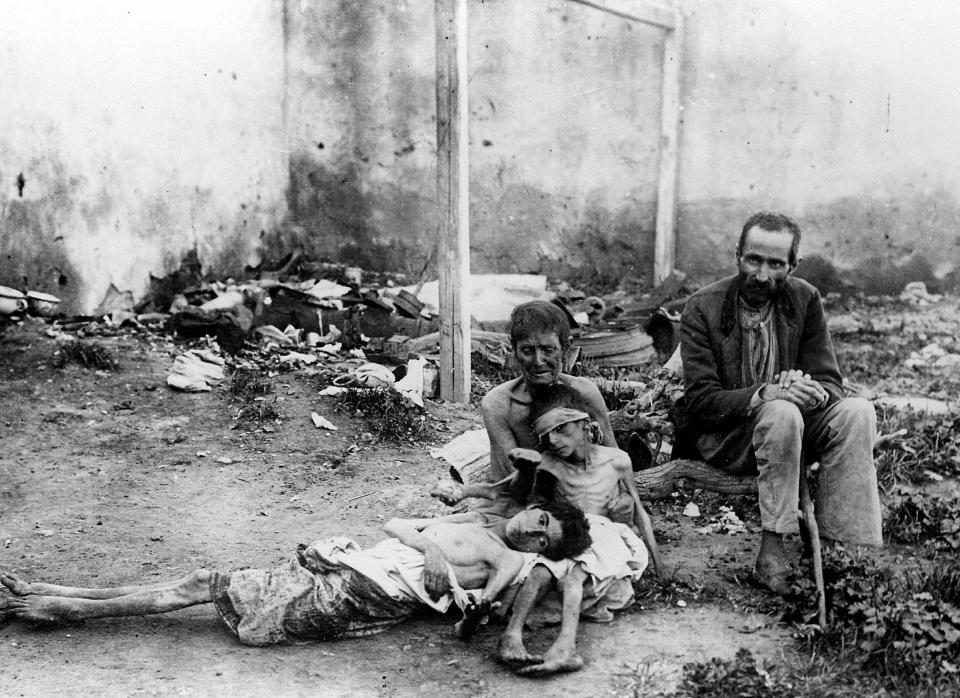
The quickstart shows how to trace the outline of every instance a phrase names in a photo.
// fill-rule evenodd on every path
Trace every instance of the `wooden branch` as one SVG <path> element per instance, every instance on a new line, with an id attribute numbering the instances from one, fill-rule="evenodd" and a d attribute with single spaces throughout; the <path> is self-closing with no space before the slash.
<path id="1" fill-rule="evenodd" d="M 667 498 L 682 485 L 688 488 L 698 488 L 728 494 L 758 494 L 756 475 L 732 475 L 699 461 L 677 459 L 664 464 L 635 473 L 634 478 L 640 498 L 650 500 Z"/>

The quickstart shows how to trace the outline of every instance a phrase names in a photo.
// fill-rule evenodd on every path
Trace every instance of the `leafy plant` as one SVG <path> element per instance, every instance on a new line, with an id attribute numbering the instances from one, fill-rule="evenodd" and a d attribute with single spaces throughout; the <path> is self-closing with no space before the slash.
<path id="1" fill-rule="evenodd" d="M 770 673 L 762 665 L 758 665 L 757 661 L 750 650 L 740 647 L 733 660 L 722 660 L 717 657 L 702 663 L 689 663 L 684 666 L 682 679 L 676 691 L 671 694 L 671 698 L 773 698 L 781 696 L 795 695 L 795 685 L 785 678 Z"/>
<path id="2" fill-rule="evenodd" d="M 938 548 L 946 548 L 955 550 L 960 547 L 960 499 L 931 496 L 920 493 L 911 493 L 899 496 L 891 505 L 885 521 L 885 529 L 890 532 L 891 538 L 897 542 L 915 544 L 929 543 Z"/>
<path id="3" fill-rule="evenodd" d="M 381 440 L 400 442 L 422 438 L 428 433 L 428 424 L 424 410 L 408 401 L 405 397 L 395 390 L 387 388 L 349 388 L 340 397 L 337 407 L 338 411 L 363 418 L 365 425 L 375 437 Z"/>
<path id="4" fill-rule="evenodd" d="M 838 545 L 824 555 L 824 577 L 831 626 L 825 634 L 810 637 L 814 645 L 839 655 L 850 654 L 864 671 L 876 674 L 889 688 L 901 692 L 909 686 L 911 695 L 919 686 L 931 692 L 956 690 L 960 684 L 960 609 L 955 605 L 960 587 L 960 568 L 952 561 L 937 568 L 934 575 L 919 567 L 909 569 L 902 563 L 895 567 L 882 567 L 873 559 L 851 555 Z M 809 610 L 815 602 L 815 591 L 808 575 L 802 575 L 794 584 L 793 611 L 804 609 L 798 616 L 809 617 Z"/>
<path id="5" fill-rule="evenodd" d="M 74 340 L 63 345 L 55 352 L 54 365 L 60 369 L 71 363 L 77 364 L 87 368 L 102 370 L 113 370 L 119 368 L 119 363 L 109 348 L 101 343 L 93 341 L 89 342 Z"/>
<path id="6" fill-rule="evenodd" d="M 949 415 L 928 416 L 908 411 L 880 415 L 879 430 L 884 433 L 891 433 L 906 428 L 907 434 L 899 440 L 896 448 L 881 450 L 877 458 L 878 478 L 882 489 L 889 493 L 899 484 L 920 482 L 928 479 L 925 471 L 948 477 L 960 475 L 960 417 Z"/>
<path id="7" fill-rule="evenodd" d="M 238 368 L 234 373 L 229 388 L 229 394 L 232 401 L 238 405 L 234 417 L 235 421 L 239 424 L 254 422 L 259 423 L 273 421 L 283 417 L 276 398 L 268 400 L 265 396 L 274 391 L 274 387 L 271 381 L 263 376 L 263 372 L 257 369 Z"/>

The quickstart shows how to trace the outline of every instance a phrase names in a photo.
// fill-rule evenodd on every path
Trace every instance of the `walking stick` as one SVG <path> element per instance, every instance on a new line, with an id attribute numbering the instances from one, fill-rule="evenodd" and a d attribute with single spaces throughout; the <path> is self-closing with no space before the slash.
<path id="1" fill-rule="evenodd" d="M 818 599 L 818 620 L 821 630 L 825 631 L 827 627 L 825 588 L 823 575 L 822 556 L 818 526 L 815 515 L 813 503 L 810 494 L 806 470 L 801 468 L 800 481 L 800 499 L 801 509 L 810 539 L 814 576 Z"/>

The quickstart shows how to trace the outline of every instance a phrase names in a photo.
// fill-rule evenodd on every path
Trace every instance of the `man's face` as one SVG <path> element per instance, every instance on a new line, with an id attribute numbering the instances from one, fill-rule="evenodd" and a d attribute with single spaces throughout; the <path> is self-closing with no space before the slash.
<path id="1" fill-rule="evenodd" d="M 550 452 L 562 459 L 568 460 L 572 457 L 582 457 L 587 440 L 585 428 L 586 420 L 566 422 L 560 425 L 540 437 L 541 444 Z"/>
<path id="2" fill-rule="evenodd" d="M 562 524 L 550 513 L 542 509 L 534 507 L 523 510 L 515 515 L 508 521 L 506 529 L 506 538 L 510 547 L 521 552 L 543 553 L 562 541 Z"/>
<path id="3" fill-rule="evenodd" d="M 526 335 L 518 341 L 514 350 L 515 355 L 519 363 L 522 377 L 527 384 L 534 387 L 543 387 L 551 385 L 556 382 L 561 372 L 562 366 L 562 349 L 558 335 L 554 332 L 537 332 Z"/>
<path id="4" fill-rule="evenodd" d="M 783 284 L 791 269 L 789 264 L 790 250 L 794 238 L 788 230 L 771 231 L 755 226 L 748 231 L 738 260 L 741 283 L 740 295 L 747 304 L 754 307 L 761 307 L 772 298 Z"/>

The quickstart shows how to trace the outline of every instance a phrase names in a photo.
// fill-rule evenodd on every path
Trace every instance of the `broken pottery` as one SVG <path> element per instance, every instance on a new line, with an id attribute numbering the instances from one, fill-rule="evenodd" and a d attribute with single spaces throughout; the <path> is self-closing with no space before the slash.
<path id="1" fill-rule="evenodd" d="M 9 315 L 24 311 L 27 307 L 27 300 L 25 295 L 21 292 L 15 289 L 4 286 L 0 286 L 0 315 Z"/>

